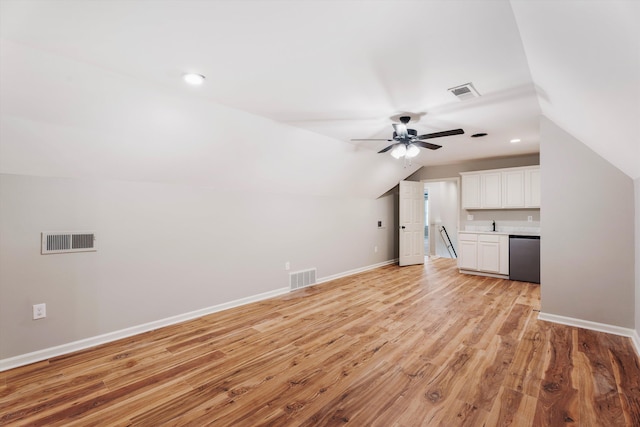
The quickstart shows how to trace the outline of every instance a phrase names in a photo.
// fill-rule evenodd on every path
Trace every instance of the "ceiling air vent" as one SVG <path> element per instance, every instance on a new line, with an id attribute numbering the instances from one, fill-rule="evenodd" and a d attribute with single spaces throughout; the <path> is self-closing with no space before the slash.
<path id="1" fill-rule="evenodd" d="M 473 85 L 472 83 L 467 83 L 462 85 L 447 89 L 455 95 L 458 99 L 463 100 L 480 97 L 480 95 Z"/>
<path id="2" fill-rule="evenodd" d="M 68 253 L 79 252 L 96 251 L 96 238 L 95 233 L 89 232 L 42 232 L 41 249 L 41 254 L 47 254 Z"/>

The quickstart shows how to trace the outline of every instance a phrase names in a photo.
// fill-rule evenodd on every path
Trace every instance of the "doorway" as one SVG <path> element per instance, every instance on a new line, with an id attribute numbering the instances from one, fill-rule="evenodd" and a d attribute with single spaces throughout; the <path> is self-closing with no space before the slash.
<path id="1" fill-rule="evenodd" d="M 425 256 L 449 258 L 457 258 L 457 238 L 460 214 L 459 209 L 459 178 L 447 178 L 443 179 L 424 181 L 425 225 L 424 240 Z"/>
<path id="2" fill-rule="evenodd" d="M 424 209 L 425 213 L 424 232 L 424 253 L 426 257 L 430 255 L 429 248 L 430 250 L 429 237 L 429 216 L 428 189 L 425 185 L 424 194 L 424 203 L 425 207 Z"/>

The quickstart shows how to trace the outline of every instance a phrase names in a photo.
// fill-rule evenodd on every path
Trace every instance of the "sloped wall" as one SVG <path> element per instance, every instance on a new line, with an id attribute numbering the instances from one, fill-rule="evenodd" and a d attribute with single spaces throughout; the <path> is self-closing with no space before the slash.
<path id="1" fill-rule="evenodd" d="M 633 180 L 590 149 L 543 116 L 541 120 L 541 156 L 542 198 L 541 221 L 542 227 L 541 252 L 541 312 L 627 328 L 634 328 L 634 290 L 635 286 L 634 253 L 634 187 Z"/>

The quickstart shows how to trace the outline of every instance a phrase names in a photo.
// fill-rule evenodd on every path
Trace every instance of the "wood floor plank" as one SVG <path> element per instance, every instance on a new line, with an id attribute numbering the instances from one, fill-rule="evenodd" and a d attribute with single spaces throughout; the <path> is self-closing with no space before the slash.
<path id="1" fill-rule="evenodd" d="M 145 426 L 247 426 L 352 425 L 409 427 L 439 425 L 502 426 L 613 425 L 640 426 L 640 364 L 629 339 L 540 321 L 536 318 L 540 305 L 540 285 L 459 274 L 454 260 L 436 259 L 419 266 L 400 267 L 391 265 L 288 293 L 282 296 L 231 309 L 89 349 L 0 373 L 0 425 Z"/>
<path id="2" fill-rule="evenodd" d="M 485 423 L 486 426 L 500 426 L 529 427 L 533 425 L 537 400 L 529 396 L 505 387 L 501 387 L 492 409 L 489 414 Z"/>
<path id="3" fill-rule="evenodd" d="M 570 423 L 580 424 L 580 415 L 577 389 L 573 385 L 571 372 L 573 367 L 572 361 L 574 352 L 571 327 L 554 324 L 548 329 L 550 333 L 547 362 L 545 367 L 546 371 L 542 379 L 534 421 L 534 425 L 547 425 L 552 426 Z"/>
<path id="4" fill-rule="evenodd" d="M 588 393 L 581 399 L 581 403 L 585 403 L 584 407 L 592 407 L 592 412 L 598 412 L 602 424 L 613 425 L 624 425 L 624 416 L 615 376 L 608 349 L 603 344 L 601 340 L 605 334 L 582 329 L 578 329 L 575 333 L 578 344 L 576 352 L 584 355 L 584 360 L 587 364 L 585 370 L 589 369 L 590 375 L 586 376 L 581 376 L 579 380 Z"/>
<path id="5" fill-rule="evenodd" d="M 638 375 L 640 368 L 640 360 L 632 348 L 627 343 L 628 339 L 616 336 L 606 334 L 602 334 L 601 338 L 606 343 L 605 346 L 608 350 L 616 381 L 623 409 L 623 413 L 626 421 L 626 425 L 640 426 L 640 375 Z"/>

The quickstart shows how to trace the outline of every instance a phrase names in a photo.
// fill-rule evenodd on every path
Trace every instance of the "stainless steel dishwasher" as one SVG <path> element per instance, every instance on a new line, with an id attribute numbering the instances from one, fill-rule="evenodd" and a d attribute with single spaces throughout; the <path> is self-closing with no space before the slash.
<path id="1" fill-rule="evenodd" d="M 514 235 L 509 235 L 509 274 L 510 280 L 514 280 L 535 283 L 540 283 L 540 236 Z"/>

